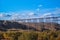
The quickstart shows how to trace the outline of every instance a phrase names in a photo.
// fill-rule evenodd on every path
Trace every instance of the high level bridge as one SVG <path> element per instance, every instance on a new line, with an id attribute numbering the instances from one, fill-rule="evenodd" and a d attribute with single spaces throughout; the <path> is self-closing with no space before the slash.
<path id="1" fill-rule="evenodd" d="M 42 22 L 49 22 L 60 23 L 60 16 L 56 16 L 58 17 L 52 17 L 40 18 L 34 18 L 22 19 L 15 20 L 15 21 L 22 22 L 35 22 L 33 23 Z"/>

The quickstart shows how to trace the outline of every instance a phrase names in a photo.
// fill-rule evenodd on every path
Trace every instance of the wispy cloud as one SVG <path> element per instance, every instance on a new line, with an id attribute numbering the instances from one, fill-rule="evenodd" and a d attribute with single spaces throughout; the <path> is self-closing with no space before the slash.
<path id="1" fill-rule="evenodd" d="M 56 16 L 60 16 L 60 8 L 54 8 L 56 9 L 52 9 L 52 11 L 48 12 L 50 11 L 46 11 L 46 13 L 45 13 L 40 17 L 49 17 Z"/>
<path id="2" fill-rule="evenodd" d="M 48 17 L 55 16 L 60 16 L 60 8 L 55 8 L 53 9 L 47 9 L 49 10 L 43 9 L 46 11 L 42 11 L 44 13 L 39 12 L 39 14 L 37 11 L 33 11 L 27 10 L 28 11 L 24 10 L 26 11 L 13 12 L 3 13 L 2 11 L 0 14 L 0 19 L 5 19 L 12 20 L 19 19 L 32 18 L 37 18 L 46 17 L 50 16 Z M 38 10 L 40 11 L 42 10 Z"/>
<path id="3" fill-rule="evenodd" d="M 39 4 L 41 5 L 38 5 L 38 7 L 42 7 L 44 5 Z"/>

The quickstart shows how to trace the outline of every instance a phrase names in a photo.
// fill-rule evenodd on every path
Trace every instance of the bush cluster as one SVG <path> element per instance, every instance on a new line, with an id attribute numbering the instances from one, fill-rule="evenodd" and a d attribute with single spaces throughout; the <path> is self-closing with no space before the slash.
<path id="1" fill-rule="evenodd" d="M 47 30 L 42 32 L 34 31 L 28 31 L 24 32 L 26 31 L 20 32 L 14 32 L 16 31 L 10 32 L 0 32 L 0 40 L 5 40 L 3 39 L 8 40 L 60 40 L 60 30 L 56 31 L 49 31 Z"/>

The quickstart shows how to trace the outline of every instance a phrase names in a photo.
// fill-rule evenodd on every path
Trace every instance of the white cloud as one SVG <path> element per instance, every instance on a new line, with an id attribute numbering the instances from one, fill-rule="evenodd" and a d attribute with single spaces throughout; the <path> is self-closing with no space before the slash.
<path id="1" fill-rule="evenodd" d="M 2 20 L 4 17 L 5 19 L 9 19 L 9 20 L 15 20 L 15 19 L 25 19 L 25 18 L 41 18 L 41 17 L 50 17 L 53 16 L 53 14 L 56 16 L 57 15 L 58 16 L 58 14 L 60 14 L 60 8 L 51 9 L 51 10 L 49 9 L 48 10 L 44 9 L 44 11 L 42 11 L 43 13 L 41 13 L 40 12 L 39 13 L 35 11 L 26 10 L 26 11 L 19 11 L 19 12 L 8 12 L 8 13 L 0 13 L 0 17 L 2 17 Z M 41 11 L 41 10 L 37 9 L 38 11 Z M 44 12 L 44 11 L 46 11 Z M 52 10 L 52 11 L 51 11 Z"/>
<path id="2" fill-rule="evenodd" d="M 39 12 L 40 10 L 40 8 L 37 8 L 36 11 Z"/>
<path id="3" fill-rule="evenodd" d="M 30 16 L 33 16 L 34 14 L 35 13 L 31 12 L 27 14 Z"/>
<path id="4" fill-rule="evenodd" d="M 35 10 L 38 12 L 40 11 L 40 9 L 43 5 L 42 6 L 41 4 L 37 6 L 39 7 Z"/>
<path id="5" fill-rule="evenodd" d="M 3 14 L 1 12 L 0 17 L 3 17 Z"/>
<path id="6" fill-rule="evenodd" d="M 25 18 L 29 18 L 34 15 L 34 12 L 30 11 L 25 11 L 21 12 L 11 13 L 11 15 L 10 19 L 14 20 L 15 19 L 20 19 Z M 8 14 L 9 14 L 9 13 L 8 12 Z"/>
<path id="7" fill-rule="evenodd" d="M 50 16 L 52 13 L 46 13 L 41 16 L 39 17 L 44 17 L 42 18 Z"/>
<path id="8" fill-rule="evenodd" d="M 48 17 L 55 16 L 59 16 L 60 14 L 60 8 L 54 8 L 56 9 L 51 9 L 55 11 L 49 11 L 51 12 L 46 11 L 46 13 L 45 13 L 41 16 L 39 17 Z M 47 12 L 48 12 L 48 13 L 47 14 Z"/>
<path id="9" fill-rule="evenodd" d="M 41 5 L 38 5 L 38 7 L 42 7 L 44 5 L 39 4 Z"/>

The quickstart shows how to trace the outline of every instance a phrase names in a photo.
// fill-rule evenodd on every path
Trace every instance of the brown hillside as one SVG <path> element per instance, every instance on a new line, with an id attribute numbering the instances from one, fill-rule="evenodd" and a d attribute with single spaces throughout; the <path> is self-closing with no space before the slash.
<path id="1" fill-rule="evenodd" d="M 54 23 L 45 23 L 47 22 L 43 23 L 44 22 L 36 23 L 27 23 L 29 22 L 23 23 L 25 22 L 22 23 L 18 22 L 8 21 L 0 20 L 0 30 L 5 30 L 14 28 L 15 29 L 19 29 L 26 30 L 30 29 L 28 30 L 38 30 L 38 31 L 47 29 L 54 30 L 60 30 L 60 24 Z"/>

